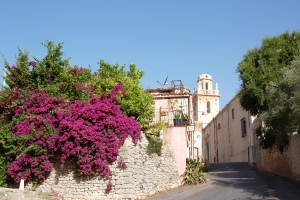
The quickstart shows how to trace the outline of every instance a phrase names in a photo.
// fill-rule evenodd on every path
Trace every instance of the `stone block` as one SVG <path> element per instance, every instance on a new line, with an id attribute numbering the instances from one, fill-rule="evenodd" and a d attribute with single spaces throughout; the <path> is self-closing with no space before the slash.
<path id="1" fill-rule="evenodd" d="M 131 177 L 124 177 L 123 182 L 123 184 L 131 183 L 135 183 L 133 181 L 133 178 Z"/>
<path id="2" fill-rule="evenodd" d="M 132 194 L 122 194 L 121 196 L 120 194 L 120 199 L 131 199 L 135 196 Z"/>
<path id="3" fill-rule="evenodd" d="M 123 184 L 122 187 L 124 189 L 131 189 L 132 188 L 132 184 L 130 183 L 128 184 Z"/>
<path id="4" fill-rule="evenodd" d="M 122 188 L 123 189 L 120 188 L 118 189 L 116 189 L 116 194 L 120 194 L 118 195 L 124 194 L 124 189 Z"/>
<path id="5" fill-rule="evenodd" d="M 128 172 L 123 172 L 119 174 L 119 176 L 126 177 L 128 177 L 132 175 L 132 173 Z"/>

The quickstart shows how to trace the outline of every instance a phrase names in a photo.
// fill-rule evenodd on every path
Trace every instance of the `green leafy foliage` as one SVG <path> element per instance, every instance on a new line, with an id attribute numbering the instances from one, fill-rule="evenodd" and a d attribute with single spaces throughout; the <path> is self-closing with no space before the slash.
<path id="1" fill-rule="evenodd" d="M 146 151 L 148 155 L 155 153 L 160 156 L 161 154 L 161 150 L 163 142 L 162 141 L 160 138 L 160 134 L 162 130 L 166 128 L 166 121 L 160 121 L 162 122 L 155 123 L 151 125 L 150 126 L 145 132 L 146 137 L 148 141 L 148 145 Z"/>
<path id="2" fill-rule="evenodd" d="M 5 142 L 1 137 L 0 142 L 0 164 L 1 162 L 0 169 L 0 186 L 2 187 L 6 187 L 7 185 L 7 178 L 8 180 L 7 174 L 7 170 L 9 166 L 10 163 L 7 160 L 4 149 L 3 148 L 4 142 Z"/>
<path id="3" fill-rule="evenodd" d="M 202 163 L 197 159 L 187 158 L 186 161 L 186 170 L 182 176 L 183 178 L 183 183 L 186 185 L 193 185 L 197 184 L 204 183 L 207 181 L 204 170 L 205 171 L 209 170 L 204 166 L 204 163 Z"/>
<path id="4" fill-rule="evenodd" d="M 54 156 L 60 156 L 61 165 L 68 161 L 77 162 L 80 173 L 86 175 L 99 174 L 104 177 L 111 177 L 109 164 L 116 161 L 119 149 L 129 134 L 135 144 L 139 140 L 140 134 L 140 127 L 136 120 L 146 129 L 153 116 L 153 97 L 141 87 L 139 82 L 144 72 L 139 70 L 131 63 L 129 72 L 124 71 L 124 67 L 113 66 L 101 60 L 99 72 L 91 73 L 90 69 L 69 65 L 69 59 L 63 59 L 62 44 L 55 45 L 52 41 L 46 41 L 47 56 L 40 60 L 34 57 L 34 61 L 28 60 L 28 52 L 19 50 L 19 54 L 16 58 L 16 64 L 12 66 L 4 59 L 8 75 L 4 78 L 9 86 L 0 90 L 0 159 L 1 163 L 0 174 L 0 186 L 6 186 L 8 175 L 17 182 L 22 179 L 29 180 L 37 179 L 43 181 L 53 166 L 51 162 Z M 126 164 L 121 162 L 120 167 L 125 168 Z"/>
<path id="5" fill-rule="evenodd" d="M 280 76 L 281 80 L 278 84 L 273 82 L 267 86 L 266 91 L 270 98 L 270 104 L 269 109 L 263 112 L 260 116 L 260 120 L 263 121 L 265 126 L 263 127 L 261 133 L 257 136 L 261 136 L 261 143 L 264 148 L 271 147 L 274 143 L 281 149 L 288 144 L 288 136 L 293 132 L 299 132 L 300 128 L 300 87 L 300 55 L 292 62 L 290 66 L 283 68 L 280 72 Z"/>
<path id="6" fill-rule="evenodd" d="M 163 121 L 156 123 L 155 123 L 151 125 L 150 126 L 145 132 L 146 134 L 158 137 L 160 137 L 160 132 L 164 129 L 166 128 L 166 123 L 167 123 L 164 119 Z"/>
<path id="7" fill-rule="evenodd" d="M 269 95 L 266 91 L 266 88 L 270 82 L 278 83 L 281 81 L 280 72 L 281 69 L 289 65 L 300 53 L 299 49 L 300 45 L 300 33 L 297 31 L 291 32 L 293 33 L 286 32 L 280 35 L 272 37 L 267 37 L 262 40 L 262 44 L 260 48 L 255 48 L 248 51 L 244 56 L 243 60 L 238 64 L 237 71 L 242 82 L 241 86 L 242 90 L 240 93 L 240 103 L 243 108 L 248 111 L 253 115 L 259 114 L 263 111 L 269 110 L 271 100 Z"/>
<path id="8" fill-rule="evenodd" d="M 49 84 L 54 86 L 57 82 L 60 83 L 60 74 L 69 66 L 68 59 L 63 59 L 62 56 L 63 55 L 62 48 L 62 44 L 60 43 L 56 45 L 50 41 L 46 41 L 46 43 L 40 43 L 47 48 L 47 54 L 44 58 L 40 60 L 34 57 L 34 61 L 30 61 L 28 57 L 28 50 L 23 51 L 18 49 L 19 53 L 16 59 L 16 64 L 11 67 L 5 59 L 5 67 L 8 71 L 8 76 L 5 77 L 5 80 L 9 87 L 10 88 L 23 88 L 24 86 L 36 89 L 45 89 Z"/>
<path id="9" fill-rule="evenodd" d="M 49 96 L 53 96 L 67 98 L 74 100 L 81 100 L 88 99 L 88 89 L 97 86 L 94 95 L 99 97 L 104 92 L 110 95 L 110 92 L 114 86 L 121 82 L 123 83 L 123 93 L 119 94 L 118 99 L 122 113 L 130 117 L 134 117 L 140 125 L 142 130 L 146 130 L 149 126 L 149 124 L 153 118 L 154 114 L 153 104 L 154 104 L 153 96 L 142 88 L 140 81 L 144 74 L 144 72 L 136 68 L 135 64 L 129 64 L 129 71 L 124 70 L 126 66 L 112 65 L 100 59 L 98 72 L 92 73 L 91 70 L 83 67 L 73 66 L 69 66 L 69 58 L 63 58 L 62 46 L 63 42 L 56 45 L 51 41 L 47 41 L 41 44 L 47 49 L 47 56 L 40 60 L 34 57 L 34 61 L 30 61 L 28 57 L 28 51 L 21 51 L 19 48 L 19 54 L 16 58 L 16 64 L 11 67 L 5 59 L 5 67 L 8 71 L 8 76 L 4 77 L 6 82 L 10 88 L 20 88 L 27 87 L 27 89 L 44 89 Z M 73 85 L 79 83 L 84 87 L 78 88 Z"/>
<path id="10" fill-rule="evenodd" d="M 148 155 L 150 155 L 154 153 L 158 155 L 159 156 L 161 155 L 161 151 L 163 143 L 163 141 L 158 137 L 151 135 L 146 134 L 145 136 L 149 143 L 148 144 L 146 148 L 146 151 Z"/>
<path id="11" fill-rule="evenodd" d="M 93 77 L 92 81 L 101 88 L 101 92 L 109 92 L 111 87 L 116 84 L 120 82 L 124 83 L 123 89 L 126 90 L 126 95 L 122 96 L 118 99 L 120 103 L 121 109 L 124 114 L 134 117 L 139 123 L 141 127 L 141 130 L 146 130 L 149 126 L 149 122 L 153 119 L 154 113 L 153 105 L 154 101 L 152 95 L 143 89 L 139 83 L 144 73 L 144 72 L 137 69 L 135 65 L 131 63 L 129 66 L 129 71 L 125 71 L 125 66 L 112 65 L 100 59 L 99 66 L 100 64 L 99 72 L 98 76 Z"/>
<path id="12" fill-rule="evenodd" d="M 20 149 L 19 145 L 15 145 L 16 143 L 14 142 L 18 142 L 21 141 L 17 138 L 12 137 L 10 133 L 12 127 L 23 119 L 25 118 L 21 117 L 18 119 L 13 118 L 11 119 L 5 118 L 2 113 L 2 115 L 0 115 L 0 127 L 1 125 L 0 132 L 0 164 L 1 162 L 0 171 L 0 185 L 1 187 L 5 187 L 12 181 L 10 177 L 8 176 L 7 171 L 11 163 L 9 156 L 10 153 L 14 153 L 19 149 Z M 3 113 L 3 108 L 1 110 Z"/>

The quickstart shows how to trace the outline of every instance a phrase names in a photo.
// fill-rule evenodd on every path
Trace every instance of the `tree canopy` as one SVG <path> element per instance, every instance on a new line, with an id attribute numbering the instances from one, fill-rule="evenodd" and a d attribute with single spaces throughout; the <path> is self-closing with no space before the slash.
<path id="1" fill-rule="evenodd" d="M 270 97 L 269 109 L 261 113 L 260 118 L 264 123 L 264 127 L 263 131 L 264 135 L 260 134 L 261 140 L 261 145 L 265 148 L 271 147 L 274 143 L 281 147 L 285 146 L 288 142 L 288 135 L 294 132 L 299 132 L 300 128 L 300 62 L 300 57 L 299 55 L 288 67 L 281 69 L 280 74 L 281 81 L 278 83 L 273 82 L 268 85 L 266 89 L 266 92 Z"/>
<path id="2" fill-rule="evenodd" d="M 241 106 L 253 115 L 256 115 L 269 109 L 271 99 L 269 95 L 266 91 L 266 88 L 270 82 L 279 83 L 282 78 L 280 75 L 281 69 L 287 67 L 300 53 L 300 33 L 296 30 L 291 33 L 287 32 L 273 37 L 267 37 L 263 39 L 261 47 L 249 50 L 244 56 L 243 60 L 238 64 L 237 73 L 239 73 L 239 77 L 242 82 L 241 87 L 242 89 L 239 97 Z"/>
<path id="3" fill-rule="evenodd" d="M 87 93 L 82 90 L 90 87 L 97 86 L 95 90 L 95 96 L 99 96 L 104 92 L 109 94 L 112 88 L 122 81 L 123 85 L 122 90 L 124 95 L 119 95 L 118 98 L 122 112 L 128 116 L 133 117 L 139 122 L 142 130 L 147 129 L 150 121 L 153 119 L 154 111 L 152 106 L 154 102 L 152 95 L 145 91 L 140 84 L 140 80 L 143 76 L 144 72 L 136 68 L 135 64 L 129 64 L 129 71 L 125 71 L 125 66 L 121 66 L 117 64 L 112 65 L 100 59 L 98 72 L 91 73 L 91 70 L 83 67 L 69 65 L 69 58 L 63 58 L 64 52 L 62 53 L 63 43 L 59 43 L 56 45 L 51 41 L 47 41 L 41 44 L 47 49 L 47 54 L 44 58 L 40 59 L 33 57 L 33 61 L 29 61 L 28 51 L 19 50 L 15 65 L 10 65 L 5 59 L 5 66 L 8 70 L 8 76 L 5 77 L 5 80 L 8 85 L 9 89 L 16 88 L 24 88 L 25 85 L 27 90 L 34 89 L 42 89 L 46 91 L 48 95 L 76 100 L 82 100 L 86 98 Z M 81 88 L 73 87 L 78 83 L 82 84 Z"/>
<path id="4" fill-rule="evenodd" d="M 108 89 L 120 82 L 124 83 L 123 87 L 127 94 L 119 97 L 122 112 L 127 115 L 134 117 L 138 121 L 140 125 L 142 130 L 148 129 L 149 122 L 153 119 L 154 114 L 154 110 L 152 106 L 154 102 L 152 95 L 143 89 L 140 84 L 140 80 L 143 76 L 144 72 L 137 69 L 134 63 L 130 63 L 129 67 L 129 71 L 125 71 L 125 66 L 113 65 L 108 63 L 101 59 L 99 63 L 100 66 L 98 75 L 93 77 L 92 82 L 98 86 L 101 92 L 109 92 Z"/>

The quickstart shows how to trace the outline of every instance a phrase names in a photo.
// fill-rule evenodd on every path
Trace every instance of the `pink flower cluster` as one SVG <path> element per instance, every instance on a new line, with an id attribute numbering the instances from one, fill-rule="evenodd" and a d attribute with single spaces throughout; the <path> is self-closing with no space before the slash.
<path id="1" fill-rule="evenodd" d="M 118 167 L 121 169 L 125 169 L 126 167 L 126 163 L 123 161 L 119 161 L 118 163 Z"/>
<path id="2" fill-rule="evenodd" d="M 106 191 L 111 191 L 114 185 L 110 182 L 107 184 Z"/>
<path id="3" fill-rule="evenodd" d="M 75 83 L 72 85 L 76 88 L 80 89 L 85 92 L 89 92 L 90 88 L 79 83 Z"/>
<path id="4" fill-rule="evenodd" d="M 76 101 L 72 103 L 66 103 L 64 98 L 47 97 L 44 91 L 38 90 L 33 91 L 29 100 L 25 101 L 21 106 L 14 107 L 14 117 L 27 116 L 22 120 L 13 126 L 11 130 L 14 137 L 22 137 L 21 143 L 15 144 L 20 146 L 18 151 L 10 156 L 15 158 L 8 169 L 8 173 L 15 181 L 19 182 L 21 178 L 26 180 L 31 177 L 35 177 L 43 181 L 52 168 L 52 164 L 50 161 L 54 154 L 59 155 L 62 167 L 69 161 L 75 161 L 80 173 L 86 175 L 100 174 L 102 176 L 107 178 L 111 176 L 109 164 L 117 160 L 119 149 L 123 144 L 126 139 L 129 135 L 136 144 L 140 136 L 140 128 L 137 122 L 132 118 L 122 114 L 116 96 L 120 91 L 122 84 L 118 84 L 111 92 L 110 98 L 104 92 L 101 97 L 90 98 L 89 102 Z M 121 167 L 126 167 L 125 163 Z"/>
<path id="5" fill-rule="evenodd" d="M 49 161 L 49 157 L 46 153 L 38 155 L 36 155 L 33 157 L 26 153 L 22 154 L 20 158 L 19 158 L 13 162 L 11 164 L 8 170 L 8 174 L 15 180 L 18 182 L 22 179 L 27 180 L 31 178 L 31 177 L 35 177 L 39 180 L 44 180 L 45 178 L 50 172 L 53 167 L 53 164 Z"/>
<path id="6" fill-rule="evenodd" d="M 30 61 L 28 65 L 29 66 L 35 66 L 36 64 L 36 62 L 34 61 Z"/>

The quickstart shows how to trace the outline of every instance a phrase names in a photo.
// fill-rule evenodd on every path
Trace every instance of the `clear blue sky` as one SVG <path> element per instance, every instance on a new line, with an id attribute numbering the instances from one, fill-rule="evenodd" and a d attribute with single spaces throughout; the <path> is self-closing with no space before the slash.
<path id="1" fill-rule="evenodd" d="M 45 56 L 46 50 L 39 43 L 49 39 L 56 43 L 64 42 L 65 57 L 71 57 L 70 64 L 86 67 L 91 66 L 93 72 L 99 68 L 97 63 L 102 59 L 113 64 L 118 63 L 127 66 L 132 62 L 136 64 L 138 69 L 145 71 L 145 75 L 141 81 L 143 88 L 152 88 L 161 87 L 156 81 L 163 82 L 167 75 L 170 80 L 182 80 L 185 87 L 192 89 L 197 87 L 197 78 L 200 74 L 209 73 L 219 85 L 221 96 L 220 105 L 222 109 L 240 88 L 240 82 L 235 71 L 238 64 L 249 49 L 260 46 L 263 37 L 277 35 L 287 31 L 300 30 L 300 0 L 294 0 L 247 0 L 217 1 L 191 0 L 187 1 L 171 0 L 122 0 L 116 1 L 88 0 L 84 1 L 36 0 L 17 1 L 13 0 L 0 0 L 0 49 L 10 64 L 14 64 L 18 47 L 29 50 L 30 57 L 35 56 L 41 58 Z M 0 67 L 4 67 L 3 61 Z"/>

